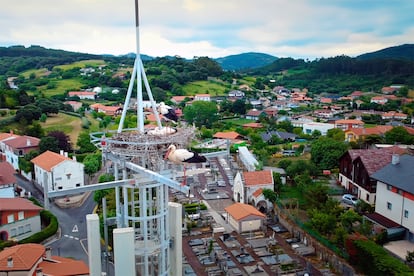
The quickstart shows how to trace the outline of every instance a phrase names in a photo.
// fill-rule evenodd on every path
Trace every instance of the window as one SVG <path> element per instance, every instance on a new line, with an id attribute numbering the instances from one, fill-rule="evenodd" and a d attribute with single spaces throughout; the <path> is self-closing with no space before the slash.
<path id="1" fill-rule="evenodd" d="M 403 191 L 400 189 L 398 189 L 398 193 L 399 195 L 403 195 Z"/>
<path id="2" fill-rule="evenodd" d="M 69 174 L 66 174 L 68 181 L 71 177 L 71 173 L 67 173 Z"/>
<path id="3" fill-rule="evenodd" d="M 24 234 L 24 226 L 19 226 L 18 229 L 18 235 L 20 235 Z"/>
<path id="4" fill-rule="evenodd" d="M 19 211 L 18 214 L 18 220 L 23 220 L 24 218 L 24 211 Z"/>
<path id="5" fill-rule="evenodd" d="M 366 201 L 370 202 L 369 201 L 369 194 L 367 192 L 366 197 Z"/>
<path id="6" fill-rule="evenodd" d="M 392 190 L 392 186 L 391 185 L 387 185 L 387 190 L 391 191 Z"/>
<path id="7" fill-rule="evenodd" d="M 387 208 L 388 210 L 392 210 L 392 203 L 388 202 L 387 203 Z"/>
<path id="8" fill-rule="evenodd" d="M 14 214 L 10 214 L 12 215 L 8 215 L 7 218 L 7 223 L 13 223 L 14 221 Z"/>
<path id="9" fill-rule="evenodd" d="M 31 225 L 30 224 L 26 224 L 25 227 L 25 233 L 31 232 Z"/>
<path id="10" fill-rule="evenodd" d="M 10 231 L 10 237 L 15 237 L 16 235 L 16 228 L 11 228 Z"/>
<path id="11" fill-rule="evenodd" d="M 80 183 L 78 183 L 77 182 L 76 187 L 80 187 Z"/>
<path id="12" fill-rule="evenodd" d="M 409 217 L 409 211 L 408 210 L 404 210 L 404 217 L 407 218 Z"/>

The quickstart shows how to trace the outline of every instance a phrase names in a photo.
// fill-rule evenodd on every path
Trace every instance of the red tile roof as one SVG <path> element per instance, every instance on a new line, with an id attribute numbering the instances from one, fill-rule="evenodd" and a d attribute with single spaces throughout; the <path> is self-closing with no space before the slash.
<path id="1" fill-rule="evenodd" d="M 27 136 L 21 136 L 5 141 L 3 143 L 15 149 L 20 149 L 25 148 L 36 147 L 39 145 L 40 139 L 35 137 Z"/>
<path id="2" fill-rule="evenodd" d="M 0 211 L 12 211 L 29 210 L 33 211 L 42 210 L 42 208 L 34 204 L 30 201 L 26 199 L 22 198 L 2 198 L 0 202 Z"/>
<path id="3" fill-rule="evenodd" d="M 47 151 L 32 159 L 31 162 L 35 165 L 49 172 L 53 169 L 52 168 L 64 161 L 67 160 L 73 160 L 69 158 L 57 153 L 51 151 Z"/>
<path id="4" fill-rule="evenodd" d="M 243 124 L 244 129 L 245 128 L 263 128 L 263 125 L 261 123 L 257 123 L 251 122 L 253 123 L 249 123 Z"/>
<path id="5" fill-rule="evenodd" d="M 382 168 L 390 163 L 392 159 L 392 155 L 395 153 L 400 155 L 406 153 L 406 150 L 401 148 L 397 146 L 392 147 L 377 149 L 367 149 L 363 150 L 359 149 L 355 150 L 350 150 L 348 151 L 353 161 L 354 160 L 359 157 L 364 165 L 369 175 L 371 175 Z"/>
<path id="6" fill-rule="evenodd" d="M 3 185 L 12 184 L 16 183 L 15 171 L 12 165 L 7 162 L 0 162 L 0 186 Z"/>
<path id="7" fill-rule="evenodd" d="M 240 139 L 241 137 L 241 135 L 236 132 L 232 131 L 228 131 L 230 132 L 218 132 L 214 134 L 213 138 L 222 139 L 229 139 L 233 140 L 236 139 Z"/>
<path id="8" fill-rule="evenodd" d="M 246 186 L 265 185 L 273 184 L 273 180 L 272 171 L 268 170 L 265 170 L 261 171 L 243 172 L 243 174 L 244 182 Z"/>
<path id="9" fill-rule="evenodd" d="M 258 216 L 262 218 L 265 218 L 266 216 L 252 206 L 247 204 L 240 203 L 236 203 L 234 204 L 229 206 L 225 208 L 225 211 L 236 220 L 238 221 L 243 219 L 249 216 Z"/>
<path id="10" fill-rule="evenodd" d="M 38 244 L 23 244 L 21 245 L 16 245 L 12 247 L 5 248 L 4 250 L 0 252 L 0 270 L 5 272 L 10 271 L 26 271 L 31 269 L 42 257 L 45 252 L 45 246 Z M 8 266 L 8 258 L 11 257 L 13 261 L 13 266 L 11 267 Z"/>
<path id="11" fill-rule="evenodd" d="M 366 217 L 372 221 L 373 221 L 385 227 L 386 228 L 393 228 L 401 226 L 397 223 L 378 213 L 370 213 L 363 215 Z"/>
<path id="12" fill-rule="evenodd" d="M 53 256 L 51 261 L 43 260 L 37 267 L 42 268 L 42 272 L 46 275 L 72 276 L 77 275 L 89 275 L 89 269 L 87 265 L 82 261 L 59 257 L 60 256 Z"/>
<path id="13" fill-rule="evenodd" d="M 259 196 L 262 194 L 263 190 L 264 189 L 260 188 L 259 189 L 255 191 L 252 195 L 257 198 Z"/>

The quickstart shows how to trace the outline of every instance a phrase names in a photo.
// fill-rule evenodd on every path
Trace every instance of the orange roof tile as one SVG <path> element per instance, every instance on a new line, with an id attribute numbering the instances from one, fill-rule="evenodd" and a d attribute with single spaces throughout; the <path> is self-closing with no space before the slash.
<path id="1" fill-rule="evenodd" d="M 263 190 L 264 189 L 260 188 L 259 189 L 255 191 L 252 195 L 257 198 L 259 196 L 262 194 Z"/>
<path id="2" fill-rule="evenodd" d="M 27 136 L 19 136 L 15 138 L 6 141 L 3 143 L 13 148 L 18 149 L 34 147 L 36 147 L 39 145 L 40 139 L 35 137 Z"/>
<path id="3" fill-rule="evenodd" d="M 218 132 L 214 134 L 213 138 L 222 139 L 233 139 L 231 140 L 237 139 L 241 137 L 241 135 L 236 132 L 232 131 L 228 131 L 230 132 Z"/>
<path id="4" fill-rule="evenodd" d="M 16 183 L 15 171 L 13 167 L 10 163 L 6 162 L 0 162 L 0 186 L 3 185 L 13 184 Z"/>
<path id="5" fill-rule="evenodd" d="M 82 261 L 59 257 L 57 256 L 53 256 L 51 261 L 43 260 L 37 267 L 42 268 L 42 272 L 46 275 L 72 276 L 75 275 L 89 275 L 89 269 L 87 265 Z"/>
<path id="6" fill-rule="evenodd" d="M 45 248 L 43 245 L 30 243 L 28 244 L 16 245 L 12 247 L 5 248 L 4 250 L 0 252 L 0 271 L 26 271 L 31 269 L 42 257 L 45 252 Z M 8 259 L 10 256 L 13 260 L 13 266 L 8 268 Z"/>
<path id="7" fill-rule="evenodd" d="M 246 186 L 264 185 L 273 184 L 273 180 L 272 171 L 268 170 L 263 170 L 261 171 L 243 172 L 244 182 Z"/>
<path id="8" fill-rule="evenodd" d="M 34 204 L 29 200 L 22 198 L 2 198 L 1 200 L 0 207 L 0 211 L 4 211 L 27 210 L 35 211 L 38 210 L 42 210 L 42 208 L 41 207 Z"/>
<path id="9" fill-rule="evenodd" d="M 363 125 L 364 123 L 363 121 L 354 119 L 342 119 L 340 120 L 336 120 L 335 123 L 338 124 L 354 124 Z"/>
<path id="10" fill-rule="evenodd" d="M 47 151 L 32 159 L 31 162 L 35 165 L 49 172 L 50 172 L 52 168 L 64 161 L 67 160 L 73 160 L 69 158 L 57 153 L 47 150 L 49 151 Z"/>
<path id="11" fill-rule="evenodd" d="M 243 124 L 243 127 L 248 128 L 263 128 L 263 125 L 260 123 L 256 123 L 252 122 L 254 123 L 249 123 Z"/>
<path id="12" fill-rule="evenodd" d="M 236 220 L 241 220 L 247 217 L 252 215 L 254 216 L 258 216 L 262 218 L 265 218 L 266 216 L 252 206 L 247 204 L 240 203 L 236 203 L 234 204 L 229 206 L 225 208 L 225 211 Z"/>
<path id="13" fill-rule="evenodd" d="M 0 133 L 0 141 L 7 139 L 18 137 L 20 136 L 12 133 Z"/>

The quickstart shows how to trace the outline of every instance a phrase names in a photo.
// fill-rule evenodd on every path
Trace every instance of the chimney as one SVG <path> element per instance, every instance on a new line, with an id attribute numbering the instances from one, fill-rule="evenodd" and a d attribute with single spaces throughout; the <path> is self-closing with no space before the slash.
<path id="1" fill-rule="evenodd" d="M 64 156 L 67 157 L 68 157 L 68 152 L 64 152 Z"/>
<path id="2" fill-rule="evenodd" d="M 51 259 L 52 257 L 51 251 L 52 253 L 51 247 L 46 247 L 45 251 L 46 255 L 46 259 Z"/>
<path id="3" fill-rule="evenodd" d="M 12 266 L 13 268 L 13 258 L 12 257 L 8 257 L 7 262 L 7 267 L 11 268 Z"/>
<path id="4" fill-rule="evenodd" d="M 30 139 L 27 139 L 27 146 L 31 146 L 31 142 Z"/>
<path id="5" fill-rule="evenodd" d="M 392 156 L 392 165 L 398 165 L 400 163 L 400 159 L 399 154 L 395 154 L 395 152 Z"/>
<path id="6" fill-rule="evenodd" d="M 74 154 L 72 157 L 73 161 L 75 161 L 76 163 L 77 159 L 75 155 Z"/>
<path id="7" fill-rule="evenodd" d="M 64 151 L 62 150 L 60 150 L 60 155 L 64 156 Z"/>

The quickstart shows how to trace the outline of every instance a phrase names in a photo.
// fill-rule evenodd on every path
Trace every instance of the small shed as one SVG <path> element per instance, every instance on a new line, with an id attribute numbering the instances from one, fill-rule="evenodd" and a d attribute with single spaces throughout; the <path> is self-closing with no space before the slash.
<path id="1" fill-rule="evenodd" d="M 266 216 L 254 207 L 248 204 L 238 203 L 229 206 L 224 209 L 227 213 L 228 222 L 235 228 L 238 233 L 253 231 L 256 231 L 261 229 L 266 218 Z"/>

